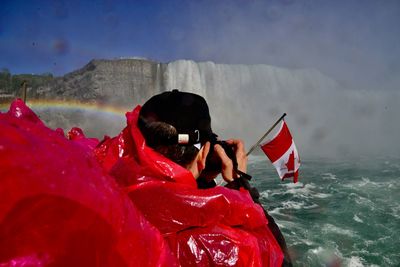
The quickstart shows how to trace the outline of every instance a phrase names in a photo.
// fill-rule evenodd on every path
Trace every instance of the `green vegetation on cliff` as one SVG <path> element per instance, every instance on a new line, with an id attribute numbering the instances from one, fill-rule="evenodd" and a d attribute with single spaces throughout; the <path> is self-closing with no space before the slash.
<path id="1" fill-rule="evenodd" d="M 0 92 L 6 94 L 17 94 L 21 87 L 23 82 L 26 81 L 28 87 L 35 88 L 42 86 L 47 84 L 54 79 L 53 75 L 50 73 L 45 73 L 40 75 L 30 74 L 20 74 L 12 75 L 8 69 L 4 68 L 0 70 Z"/>

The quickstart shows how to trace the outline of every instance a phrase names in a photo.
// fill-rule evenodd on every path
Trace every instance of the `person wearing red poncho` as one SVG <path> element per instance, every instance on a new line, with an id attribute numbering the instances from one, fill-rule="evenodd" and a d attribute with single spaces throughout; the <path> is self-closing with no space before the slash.
<path id="1" fill-rule="evenodd" d="M 210 186 L 206 189 L 200 189 L 195 179 L 204 180 L 204 175 L 210 153 L 219 158 L 221 163 L 220 172 L 224 180 L 230 184 L 241 178 L 235 171 L 231 158 L 227 156 L 224 149 L 219 144 L 211 145 L 210 141 L 215 140 L 216 135 L 212 132 L 209 111 L 206 101 L 199 95 L 174 90 L 154 96 L 143 105 L 127 113 L 127 126 L 117 137 L 104 139 L 94 151 L 97 158 L 104 168 L 128 194 L 134 204 L 149 222 L 159 230 L 181 266 L 275 266 L 290 265 L 290 259 L 287 255 L 286 245 L 281 248 L 272 231 L 262 207 L 254 202 L 248 190 L 241 186 L 235 187 Z M 227 144 L 232 147 L 237 159 L 237 169 L 242 173 L 246 172 L 247 162 L 243 143 L 238 140 L 228 140 Z M 206 179 L 205 183 L 213 182 Z"/>

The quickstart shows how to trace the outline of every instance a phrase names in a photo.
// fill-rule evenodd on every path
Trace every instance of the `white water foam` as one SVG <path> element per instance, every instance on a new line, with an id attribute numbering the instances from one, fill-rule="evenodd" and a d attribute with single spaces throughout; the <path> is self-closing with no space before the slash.
<path id="1" fill-rule="evenodd" d="M 337 248 L 328 248 L 319 246 L 319 247 L 313 249 L 309 249 L 307 253 L 307 254 L 311 254 L 316 255 L 320 262 L 319 266 L 338 266 L 338 264 L 340 264 L 342 258 L 342 254 L 340 252 Z M 316 258 L 313 256 L 308 256 L 308 258 Z"/>
<path id="2" fill-rule="evenodd" d="M 315 204 L 307 205 L 308 204 L 302 201 L 301 202 L 297 201 L 286 201 L 282 202 L 283 209 L 293 209 L 298 210 L 302 209 L 306 210 L 311 209 L 318 208 L 319 206 Z"/>
<path id="3" fill-rule="evenodd" d="M 365 222 L 356 215 L 354 215 L 353 218 L 353 220 L 360 223 L 364 223 Z"/>
<path id="4" fill-rule="evenodd" d="M 355 202 L 359 205 L 368 206 L 372 209 L 370 210 L 375 210 L 375 203 L 369 199 L 359 195 L 355 193 L 351 193 L 350 192 L 349 197 L 353 198 Z"/>
<path id="5" fill-rule="evenodd" d="M 268 191 L 262 191 L 260 194 L 260 198 L 263 199 L 268 199 L 269 195 Z"/>
<path id="6" fill-rule="evenodd" d="M 356 233 L 351 230 L 338 227 L 332 224 L 324 224 L 321 230 L 323 233 L 327 234 L 331 233 L 343 235 L 353 237 L 359 236 Z"/>
<path id="7" fill-rule="evenodd" d="M 314 254 L 318 254 L 322 253 L 325 249 L 322 247 L 318 247 L 314 249 L 310 249 L 309 251 Z"/>
<path id="8" fill-rule="evenodd" d="M 362 259 L 359 257 L 353 256 L 346 262 L 347 266 L 352 267 L 362 267 L 365 265 L 362 263 Z"/>
<path id="9" fill-rule="evenodd" d="M 294 194 L 292 195 L 300 196 L 307 199 L 310 198 L 322 198 L 320 199 L 328 198 L 332 196 L 331 194 L 323 193 L 318 193 L 313 190 L 317 188 L 315 184 L 311 183 L 305 185 L 299 182 L 297 186 L 297 184 L 284 184 L 285 188 L 286 186 L 288 188 L 283 192 L 285 193 Z"/>
<path id="10" fill-rule="evenodd" d="M 324 180 L 337 180 L 337 176 L 334 174 L 327 172 L 329 173 L 322 173 L 322 177 L 320 177 Z"/>
<path id="11" fill-rule="evenodd" d="M 332 194 L 321 193 L 318 193 L 313 195 L 315 198 L 323 198 L 321 199 L 326 198 L 333 196 L 332 195 Z"/>
<path id="12" fill-rule="evenodd" d="M 275 208 L 271 210 L 268 211 L 268 213 L 273 215 L 277 215 L 288 216 L 283 213 L 281 213 L 282 208 L 278 207 L 276 208 Z"/>
<path id="13" fill-rule="evenodd" d="M 400 218 L 400 205 L 396 206 L 391 208 L 392 212 L 391 214 L 395 217 L 398 218 Z"/>

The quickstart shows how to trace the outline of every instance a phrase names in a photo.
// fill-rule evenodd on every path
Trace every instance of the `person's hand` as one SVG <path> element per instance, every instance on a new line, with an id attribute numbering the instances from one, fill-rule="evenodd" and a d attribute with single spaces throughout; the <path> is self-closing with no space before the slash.
<path id="1" fill-rule="evenodd" d="M 234 180 L 237 176 L 234 170 L 232 161 L 226 154 L 224 150 L 220 145 L 216 144 L 214 147 L 215 151 L 220 158 L 222 163 L 222 167 L 221 174 L 223 178 L 226 182 L 230 182 Z M 225 141 L 230 145 L 232 145 L 236 156 L 238 165 L 238 169 L 243 172 L 247 172 L 247 157 L 244 148 L 244 144 L 242 140 L 232 139 Z"/>
<path id="2" fill-rule="evenodd" d="M 226 141 L 228 144 L 233 145 L 238 165 L 238 170 L 239 170 L 245 173 L 247 172 L 247 163 L 248 159 L 246 155 L 244 143 L 242 140 L 238 139 L 231 139 Z"/>

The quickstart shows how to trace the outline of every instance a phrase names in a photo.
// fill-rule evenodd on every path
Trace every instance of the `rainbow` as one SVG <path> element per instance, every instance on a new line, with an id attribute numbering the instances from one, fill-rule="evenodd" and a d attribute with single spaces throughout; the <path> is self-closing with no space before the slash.
<path id="1" fill-rule="evenodd" d="M 126 112 L 132 110 L 132 108 L 124 107 L 118 107 L 91 102 L 84 102 L 69 100 L 43 100 L 37 99 L 35 100 L 28 100 L 26 104 L 34 111 L 37 112 L 49 110 L 53 110 L 66 112 L 77 111 L 82 111 L 98 115 L 103 115 L 113 117 L 124 117 Z M 3 112 L 7 111 L 10 104 L 1 103 L 0 106 L 0 111 Z"/>

